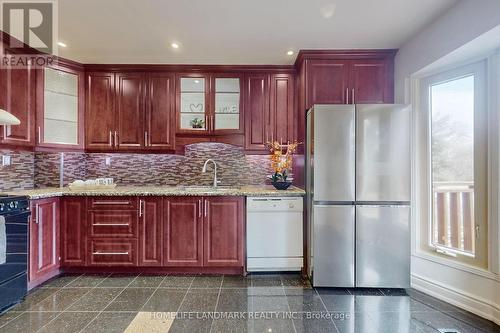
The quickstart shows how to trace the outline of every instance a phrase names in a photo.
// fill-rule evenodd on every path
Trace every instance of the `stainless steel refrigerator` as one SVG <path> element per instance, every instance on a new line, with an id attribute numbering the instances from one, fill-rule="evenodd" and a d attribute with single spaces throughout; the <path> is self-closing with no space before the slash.
<path id="1" fill-rule="evenodd" d="M 306 152 L 306 181 L 309 248 L 308 255 L 309 273 L 315 287 L 370 287 L 403 288 L 410 286 L 410 107 L 406 105 L 374 104 L 370 105 L 316 105 L 307 113 Z"/>

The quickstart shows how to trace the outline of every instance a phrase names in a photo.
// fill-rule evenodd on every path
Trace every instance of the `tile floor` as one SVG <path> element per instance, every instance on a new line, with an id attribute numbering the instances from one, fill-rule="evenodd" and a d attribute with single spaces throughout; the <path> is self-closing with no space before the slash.
<path id="1" fill-rule="evenodd" d="M 0 332 L 121 332 L 335 332 L 382 332 L 386 333 L 425 332 L 439 332 L 438 329 L 448 329 L 452 332 L 500 332 L 500 327 L 488 321 L 424 294 L 413 290 L 347 289 L 311 288 L 310 284 L 295 274 L 270 274 L 245 277 L 225 276 L 154 276 L 92 275 L 64 276 L 49 281 L 29 294 L 24 301 L 0 317 Z"/>

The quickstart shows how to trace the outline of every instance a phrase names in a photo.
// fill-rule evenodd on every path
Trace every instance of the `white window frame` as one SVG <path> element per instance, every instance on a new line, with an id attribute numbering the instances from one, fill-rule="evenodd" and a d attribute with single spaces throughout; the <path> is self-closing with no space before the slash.
<path id="1" fill-rule="evenodd" d="M 452 67 L 412 78 L 412 102 L 414 109 L 413 145 L 414 149 L 412 175 L 414 188 L 413 197 L 413 210 L 415 242 L 414 247 L 416 253 L 424 256 L 428 256 L 441 260 L 455 262 L 456 264 L 485 270 L 490 266 L 488 261 L 490 257 L 488 250 L 491 211 L 490 196 L 492 192 L 489 180 L 491 175 L 490 141 L 492 141 L 491 116 L 488 104 L 488 89 L 490 85 L 488 78 L 488 61 L 483 58 L 474 62 Z M 477 165 L 476 152 L 475 148 L 475 182 L 484 183 L 482 191 L 475 191 L 475 200 L 476 212 L 480 225 L 480 238 L 475 241 L 481 246 L 476 246 L 476 257 L 472 258 L 457 251 L 435 251 L 442 248 L 432 246 L 430 241 L 432 224 L 432 193 L 430 137 L 430 126 L 431 116 L 429 108 L 429 85 L 467 76 L 473 73 L 479 80 L 475 80 L 475 93 L 483 94 L 483 98 L 475 99 L 475 110 L 483 110 L 485 124 L 490 124 L 483 147 L 486 158 L 484 165 Z M 475 131 L 479 130 L 477 126 L 481 126 L 480 121 L 475 127 Z M 482 202 L 486 206 L 479 210 Z M 494 125 L 494 134 L 498 126 Z"/>

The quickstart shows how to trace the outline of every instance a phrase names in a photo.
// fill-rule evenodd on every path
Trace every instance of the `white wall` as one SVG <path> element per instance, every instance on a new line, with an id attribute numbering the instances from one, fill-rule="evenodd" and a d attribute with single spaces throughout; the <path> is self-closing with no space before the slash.
<path id="1" fill-rule="evenodd" d="M 395 96 L 396 102 L 401 103 L 405 102 L 405 83 L 411 74 L 416 72 L 498 25 L 500 25 L 500 0 L 461 0 L 460 2 L 410 40 L 400 48 L 395 60 Z"/>
<path id="2" fill-rule="evenodd" d="M 411 77 L 437 61 L 442 61 L 446 56 L 495 28 L 500 28 L 500 0 L 462 0 L 450 10 L 403 45 L 396 57 L 395 70 L 395 97 L 397 103 L 412 102 Z M 498 274 L 500 230 L 496 216 L 493 222 L 494 227 L 490 231 L 491 242 L 489 270 L 482 270 L 468 267 L 419 251 L 416 232 L 419 228 L 414 225 L 418 222 L 413 220 L 412 279 L 412 286 L 415 288 L 494 321 L 500 325 L 500 278 Z M 497 115 L 500 110 L 500 99 L 492 100 L 491 108 L 495 109 Z M 500 64 L 500 53 L 496 54 L 496 62 Z M 500 68 L 497 68 L 497 78 L 500 78 Z M 493 97 L 500 95 L 500 91 L 496 91 Z M 491 204 L 498 208 L 498 201 Z M 500 90 L 498 83 L 495 89 Z M 499 128 L 497 123 L 495 130 Z"/>

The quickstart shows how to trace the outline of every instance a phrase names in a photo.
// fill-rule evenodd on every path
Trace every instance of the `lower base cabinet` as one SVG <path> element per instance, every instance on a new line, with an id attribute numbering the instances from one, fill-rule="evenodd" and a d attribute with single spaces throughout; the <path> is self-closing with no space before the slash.
<path id="1" fill-rule="evenodd" d="M 65 197 L 61 198 L 62 262 L 63 268 L 104 267 L 122 267 L 127 269 L 131 267 L 191 269 L 216 268 L 243 268 L 244 231 L 244 198 L 216 196 L 212 197 L 159 197 Z"/>
<path id="2" fill-rule="evenodd" d="M 203 263 L 204 266 L 222 266 L 226 267 L 239 266 L 243 266 L 243 227 L 244 211 L 243 207 L 244 199 L 237 197 L 210 197 L 204 199 L 204 203 L 203 238 L 204 236 Z"/>
<path id="3" fill-rule="evenodd" d="M 29 244 L 29 265 L 28 272 L 30 288 L 49 279 L 58 273 L 60 265 L 60 229 L 59 198 L 48 198 L 46 199 L 35 200 L 31 202 L 31 210 Z"/>

